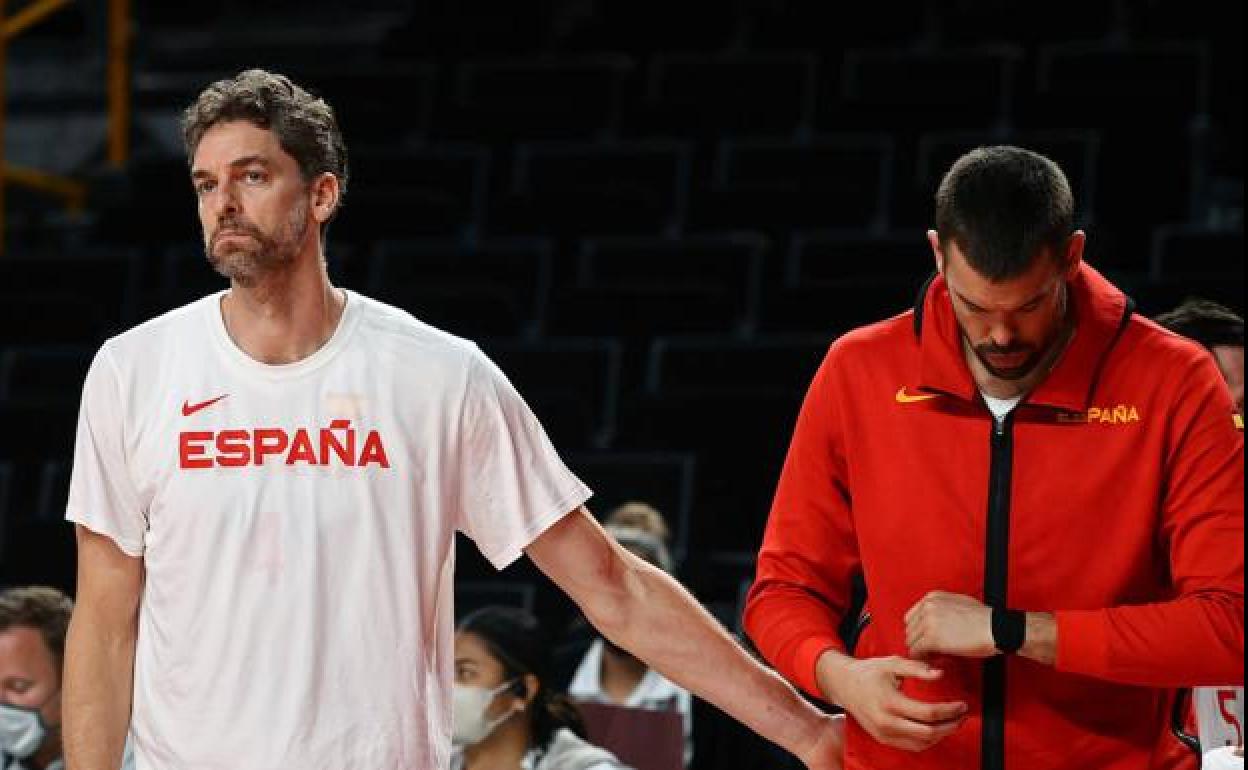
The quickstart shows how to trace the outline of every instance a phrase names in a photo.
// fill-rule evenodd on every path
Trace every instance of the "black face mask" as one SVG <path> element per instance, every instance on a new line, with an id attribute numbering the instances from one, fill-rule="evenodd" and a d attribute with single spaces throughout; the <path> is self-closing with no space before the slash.
<path id="1" fill-rule="evenodd" d="M 600 635 L 599 637 L 605 645 L 606 649 L 616 656 L 636 659 L 632 653 L 625 649 L 617 645 L 605 637 Z"/>

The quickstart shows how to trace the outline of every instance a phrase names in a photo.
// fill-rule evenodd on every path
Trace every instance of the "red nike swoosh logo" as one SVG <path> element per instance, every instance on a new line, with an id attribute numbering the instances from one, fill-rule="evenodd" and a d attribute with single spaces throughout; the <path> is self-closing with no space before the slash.
<path id="1" fill-rule="evenodd" d="M 184 401 L 182 408 L 182 414 L 184 417 L 189 416 L 218 402 L 227 397 L 228 393 L 213 399 L 195 404 L 190 404 L 189 401 Z"/>

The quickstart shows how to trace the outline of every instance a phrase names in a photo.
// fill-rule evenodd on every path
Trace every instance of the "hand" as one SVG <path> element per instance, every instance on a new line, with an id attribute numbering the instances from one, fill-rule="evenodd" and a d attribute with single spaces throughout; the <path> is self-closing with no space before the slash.
<path id="1" fill-rule="evenodd" d="M 968 596 L 938 591 L 929 592 L 905 614 L 907 644 L 912 656 L 921 660 L 936 653 L 969 658 L 986 658 L 998 654 L 993 637 L 991 609 L 980 601 Z"/>
<path id="2" fill-rule="evenodd" d="M 927 703 L 910 698 L 900 692 L 901 680 L 911 677 L 931 681 L 939 678 L 943 673 L 922 662 L 899 657 L 855 659 L 831 650 L 819 659 L 816 675 L 821 691 L 845 709 L 867 733 L 882 744 L 914 752 L 925 750 L 954 732 L 961 726 L 968 711 L 966 702 Z"/>
<path id="3" fill-rule="evenodd" d="M 843 762 L 845 719 L 844 714 L 823 718 L 821 728 L 812 745 L 800 758 L 808 770 L 843 770 Z"/>

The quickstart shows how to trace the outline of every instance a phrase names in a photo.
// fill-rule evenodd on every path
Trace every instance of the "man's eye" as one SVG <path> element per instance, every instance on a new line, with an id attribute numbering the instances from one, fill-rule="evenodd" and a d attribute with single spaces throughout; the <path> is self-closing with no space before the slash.
<path id="1" fill-rule="evenodd" d="M 248 182 L 259 183 L 263 182 L 266 178 L 264 173 L 261 171 L 257 171 L 253 170 L 246 173 L 245 177 Z"/>
<path id="2" fill-rule="evenodd" d="M 194 186 L 197 194 L 202 195 L 207 193 L 214 189 L 215 185 L 213 182 L 201 182 Z"/>

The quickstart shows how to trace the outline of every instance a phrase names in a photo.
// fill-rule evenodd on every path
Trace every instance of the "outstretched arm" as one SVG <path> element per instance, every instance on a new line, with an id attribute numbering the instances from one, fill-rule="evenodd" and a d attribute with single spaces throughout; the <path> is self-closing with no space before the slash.
<path id="1" fill-rule="evenodd" d="M 673 681 L 700 696 L 799 758 L 812 770 L 837 770 L 841 769 L 842 720 L 826 716 L 802 699 L 786 681 L 754 660 L 732 638 L 675 580 L 620 547 L 582 506 L 549 529 L 526 550 L 535 563 L 577 603 L 594 626 L 616 644 L 628 650 Z"/>

